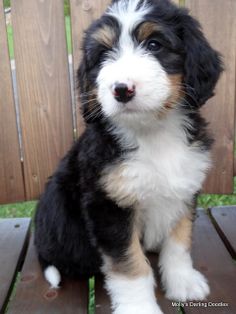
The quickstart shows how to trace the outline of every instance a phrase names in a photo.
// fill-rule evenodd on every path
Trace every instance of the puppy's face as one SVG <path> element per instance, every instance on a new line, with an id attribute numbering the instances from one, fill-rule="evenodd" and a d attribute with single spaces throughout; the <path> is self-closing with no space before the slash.
<path id="1" fill-rule="evenodd" d="M 181 82 L 181 74 L 183 70 L 183 58 L 181 55 L 181 44 L 177 37 L 172 34 L 168 35 L 163 25 L 155 19 L 148 17 L 152 12 L 151 7 L 143 3 L 137 8 L 139 1 L 131 1 L 127 2 L 119 1 L 108 10 L 108 16 L 118 22 L 115 33 L 112 27 L 101 25 L 92 36 L 97 39 L 100 44 L 104 44 L 104 35 L 106 32 L 106 40 L 110 39 L 110 43 L 107 42 L 108 50 L 104 53 L 104 57 L 101 62 L 96 80 L 98 91 L 98 101 L 101 103 L 103 112 L 108 116 L 116 116 L 122 114 L 149 112 L 159 112 L 164 108 L 173 104 L 172 98 L 177 98 Z"/>
<path id="2" fill-rule="evenodd" d="M 198 107 L 210 97 L 221 70 L 219 57 L 215 51 L 211 49 L 201 32 L 198 23 L 183 10 L 176 7 L 168 1 L 160 0 L 151 1 L 137 0 L 119 0 L 113 2 L 101 19 L 95 22 L 86 33 L 84 44 L 84 57 L 79 72 L 81 93 L 85 119 L 93 121 L 102 116 L 114 118 L 133 115 L 152 114 L 157 116 L 183 104 Z M 204 71 L 200 69 L 204 62 L 211 62 L 209 72 L 205 66 Z M 208 85 L 208 89 L 204 85 Z"/>

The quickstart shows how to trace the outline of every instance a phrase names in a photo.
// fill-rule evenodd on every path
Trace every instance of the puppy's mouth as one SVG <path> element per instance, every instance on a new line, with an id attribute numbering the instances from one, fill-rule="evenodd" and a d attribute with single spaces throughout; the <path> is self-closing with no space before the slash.
<path id="1" fill-rule="evenodd" d="M 127 103 L 121 103 L 117 104 L 120 106 L 120 111 L 121 113 L 125 113 L 129 114 L 136 113 L 140 112 L 141 110 L 135 106 L 134 102 L 129 102 Z"/>

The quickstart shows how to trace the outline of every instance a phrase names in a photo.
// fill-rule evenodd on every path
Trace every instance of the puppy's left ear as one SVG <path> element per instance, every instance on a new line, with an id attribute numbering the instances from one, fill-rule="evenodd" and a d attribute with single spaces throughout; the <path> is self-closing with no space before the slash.
<path id="1" fill-rule="evenodd" d="M 216 84 L 223 69 L 223 67 L 220 55 L 210 45 L 203 34 L 199 23 L 185 11 L 187 13 L 182 16 L 182 38 L 184 42 L 185 56 L 184 75 L 184 79 L 186 94 L 189 103 L 198 107 L 202 106 L 208 99 L 214 95 L 214 89 Z"/>

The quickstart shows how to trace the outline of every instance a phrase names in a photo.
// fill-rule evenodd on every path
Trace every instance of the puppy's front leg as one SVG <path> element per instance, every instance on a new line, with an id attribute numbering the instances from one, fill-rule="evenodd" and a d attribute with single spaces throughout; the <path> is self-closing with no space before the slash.
<path id="1" fill-rule="evenodd" d="M 180 301 L 193 300 L 203 300 L 209 293 L 209 289 L 206 278 L 199 272 L 193 268 L 190 253 L 192 226 L 191 217 L 185 216 L 178 222 L 167 239 L 164 241 L 160 256 L 159 264 L 162 275 L 162 282 L 168 298 Z"/>
<path id="2" fill-rule="evenodd" d="M 113 311 L 114 314 L 161 314 L 162 312 L 156 302 L 156 298 L 154 292 L 155 282 L 151 268 L 142 250 L 137 233 L 132 234 L 131 242 L 125 253 L 119 258 L 113 258 L 104 255 L 104 265 L 103 270 L 106 277 L 106 287 L 111 298 Z"/>

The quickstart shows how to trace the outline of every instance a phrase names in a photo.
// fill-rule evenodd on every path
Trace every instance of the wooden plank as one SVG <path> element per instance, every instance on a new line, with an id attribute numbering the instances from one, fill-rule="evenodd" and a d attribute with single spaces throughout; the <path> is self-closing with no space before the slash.
<path id="1" fill-rule="evenodd" d="M 16 275 L 19 270 L 27 245 L 30 225 L 30 219 L 26 218 L 17 218 L 13 219 L 0 219 L 0 278 L 0 314 L 4 313 L 14 280 Z"/>
<path id="2" fill-rule="evenodd" d="M 232 314 L 236 313 L 236 301 L 235 297 L 236 285 L 236 267 L 228 252 L 216 231 L 205 211 L 199 210 L 197 213 L 197 217 L 194 224 L 193 237 L 193 243 L 192 254 L 195 267 L 203 273 L 209 281 L 211 292 L 206 302 L 203 302 L 204 305 L 200 306 L 192 306 L 189 302 L 189 306 L 184 308 L 186 314 L 194 313 L 201 314 L 203 313 Z M 229 306 L 211 306 L 212 303 L 221 303 L 219 302 L 227 303 Z"/>
<path id="3" fill-rule="evenodd" d="M 104 281 L 102 277 L 97 277 L 95 280 L 95 313 L 98 314 L 111 314 L 110 300 L 104 288 Z M 158 288 L 156 289 L 156 293 L 157 301 L 161 308 L 164 313 L 173 314 L 178 313 L 178 307 L 172 307 L 171 302 L 165 298 L 163 291 L 161 291 L 160 286 L 160 279 L 158 273 L 157 274 L 158 268 L 158 255 L 156 254 L 149 254 L 148 257 L 150 261 L 156 277 L 157 278 Z"/>
<path id="4" fill-rule="evenodd" d="M 24 200 L 24 188 L 20 156 L 20 151 L 17 132 L 16 120 L 16 116 L 14 104 L 13 91 L 9 56 L 6 32 L 6 28 L 3 5 L 3 1 L 0 1 L 0 61 L 0 124 L 0 179 L 0 203 L 7 203 Z"/>
<path id="5" fill-rule="evenodd" d="M 213 219 L 217 230 L 221 237 L 231 254 L 234 259 L 236 259 L 236 206 L 226 206 L 222 207 L 217 207 L 213 208 L 210 210 L 211 216 Z"/>
<path id="6" fill-rule="evenodd" d="M 12 16 L 17 78 L 21 119 L 23 147 L 24 153 L 24 174 L 26 182 L 26 193 L 27 199 L 37 198 L 42 191 L 47 178 L 53 171 L 59 159 L 63 156 L 70 146 L 73 140 L 72 113 L 68 63 L 64 19 L 64 12 L 63 1 L 51 0 L 20 0 L 11 0 Z"/>
<path id="7" fill-rule="evenodd" d="M 233 174 L 234 156 L 233 152 L 234 140 L 235 97 L 235 83 L 236 53 L 236 2 L 233 0 L 225 0 L 223 6 L 221 0 L 190 0 L 185 0 L 186 6 L 190 9 L 192 14 L 199 19 L 203 27 L 204 32 L 214 48 L 221 52 L 224 58 L 225 66 L 225 70 L 217 86 L 216 92 L 216 96 L 212 98 L 204 108 L 203 113 L 210 123 L 210 127 L 216 140 L 213 151 L 214 168 L 208 178 L 205 188 L 205 192 L 212 193 L 233 193 Z"/>
<path id="8" fill-rule="evenodd" d="M 61 288 L 57 290 L 53 289 L 50 289 L 49 285 L 44 278 L 43 274 L 39 265 L 32 237 L 23 268 L 21 274 L 20 280 L 17 287 L 15 296 L 9 305 L 8 314 L 77 314 L 87 314 L 88 302 L 88 281 L 69 280 L 67 279 L 64 280 Z"/>
<path id="9" fill-rule="evenodd" d="M 77 86 L 76 74 L 79 64 L 81 56 L 81 45 L 84 31 L 86 30 L 93 20 L 97 19 L 105 10 L 108 5 L 110 4 L 111 0 L 84 0 L 80 1 L 76 0 L 70 0 L 71 14 L 72 37 L 73 55 L 73 64 L 74 72 L 75 86 Z M 85 126 L 82 118 L 79 111 L 79 104 L 78 102 L 76 111 L 77 113 L 77 134 L 80 136 L 83 131 Z M 75 99 L 77 99 L 77 95 L 75 95 Z"/>

